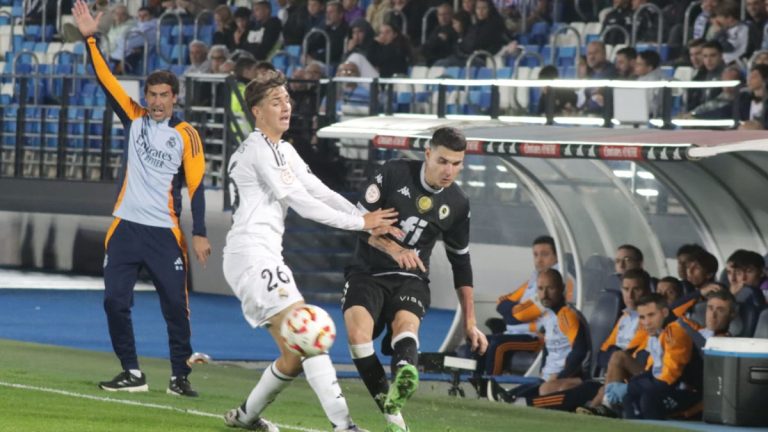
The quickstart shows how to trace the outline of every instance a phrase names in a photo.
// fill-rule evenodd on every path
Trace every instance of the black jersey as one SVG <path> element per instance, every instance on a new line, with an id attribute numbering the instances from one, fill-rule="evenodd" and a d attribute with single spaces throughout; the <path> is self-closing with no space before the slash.
<path id="1" fill-rule="evenodd" d="M 361 210 L 372 211 L 383 208 L 395 208 L 398 213 L 398 227 L 406 234 L 402 241 L 395 240 L 402 246 L 416 250 L 428 271 L 431 253 L 436 241 L 442 236 L 446 251 L 453 270 L 455 287 L 472 286 L 472 274 L 469 253 L 469 221 L 470 213 L 469 200 L 457 184 L 436 191 L 428 185 L 424 178 L 424 163 L 420 161 L 399 159 L 389 161 L 380 167 L 367 184 L 358 204 Z M 368 244 L 368 234 L 361 233 L 358 239 L 353 263 L 347 270 L 347 274 L 364 273 L 375 275 L 398 274 L 408 273 L 425 279 L 429 276 L 419 270 L 409 271 L 400 268 L 393 258 Z"/>

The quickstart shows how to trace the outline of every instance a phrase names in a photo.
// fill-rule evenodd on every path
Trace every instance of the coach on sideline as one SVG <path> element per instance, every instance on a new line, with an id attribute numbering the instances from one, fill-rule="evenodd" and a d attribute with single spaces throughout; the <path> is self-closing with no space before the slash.
<path id="1" fill-rule="evenodd" d="M 140 370 L 136 352 L 131 316 L 134 288 L 140 268 L 144 266 L 149 271 L 158 293 L 168 332 L 172 372 L 167 394 L 197 397 L 187 378 L 191 370 L 186 361 L 191 354 L 188 296 L 186 283 L 188 266 L 185 241 L 179 223 L 182 182 L 187 183 L 193 219 L 193 250 L 199 262 L 204 266 L 212 250 L 207 239 L 204 217 L 205 209 L 203 180 L 205 165 L 202 143 L 198 131 L 172 114 L 179 90 L 179 81 L 172 72 L 156 71 L 147 76 L 144 88 L 148 109 L 131 99 L 110 71 L 98 47 L 97 30 L 101 12 L 94 19 L 84 0 L 77 0 L 72 11 L 76 25 L 86 40 L 86 46 L 97 80 L 104 90 L 116 114 L 120 117 L 127 134 L 121 185 L 113 212 L 115 217 L 106 235 L 104 267 L 105 293 L 104 304 L 113 348 L 124 370 L 110 381 L 99 382 L 99 387 L 104 390 L 133 392 L 148 391 L 146 377 Z"/>

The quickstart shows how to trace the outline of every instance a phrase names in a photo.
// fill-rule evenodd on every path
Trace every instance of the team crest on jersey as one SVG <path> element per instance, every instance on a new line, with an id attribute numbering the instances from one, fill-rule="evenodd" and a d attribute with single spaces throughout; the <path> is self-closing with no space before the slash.
<path id="1" fill-rule="evenodd" d="M 288 185 L 292 184 L 295 178 L 290 168 L 284 168 L 281 172 L 280 176 L 283 183 L 287 185 Z"/>
<path id="2" fill-rule="evenodd" d="M 425 213 L 432 209 L 433 205 L 433 201 L 431 197 L 427 196 L 419 196 L 416 202 L 418 211 L 421 213 Z"/>
<path id="3" fill-rule="evenodd" d="M 442 220 L 449 216 L 450 212 L 450 208 L 447 204 L 443 204 L 439 209 L 438 214 L 439 215 L 439 219 Z"/>
<path id="4" fill-rule="evenodd" d="M 378 201 L 380 197 L 380 191 L 377 185 L 375 184 L 370 184 L 366 190 L 365 195 L 365 201 L 371 204 L 374 203 Z"/>
<path id="5" fill-rule="evenodd" d="M 398 192 L 405 196 L 409 198 L 411 197 L 409 189 L 407 186 L 404 186 L 404 187 L 398 190 Z"/>
<path id="6" fill-rule="evenodd" d="M 375 176 L 375 179 L 378 184 L 382 184 L 383 182 L 383 177 L 380 173 Z"/>
<path id="7" fill-rule="evenodd" d="M 175 136 L 174 138 L 173 136 L 169 138 L 170 139 L 166 142 L 166 146 L 169 148 L 175 148 L 176 144 Z"/>

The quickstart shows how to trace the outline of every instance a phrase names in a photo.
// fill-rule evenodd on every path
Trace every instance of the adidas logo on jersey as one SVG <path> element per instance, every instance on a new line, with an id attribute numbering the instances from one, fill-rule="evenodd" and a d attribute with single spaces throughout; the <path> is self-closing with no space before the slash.
<path id="1" fill-rule="evenodd" d="M 174 263 L 175 270 L 178 271 L 183 271 L 184 269 L 184 265 L 183 261 L 181 257 L 178 257 Z"/>
<path id="2" fill-rule="evenodd" d="M 409 198 L 411 197 L 409 189 L 407 186 L 404 186 L 404 187 L 398 190 L 398 192 L 405 196 Z"/>

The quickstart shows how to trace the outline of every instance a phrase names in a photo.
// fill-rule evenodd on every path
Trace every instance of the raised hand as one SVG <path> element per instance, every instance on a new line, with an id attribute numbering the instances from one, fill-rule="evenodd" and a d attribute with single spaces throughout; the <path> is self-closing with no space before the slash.
<path id="1" fill-rule="evenodd" d="M 103 11 L 98 13 L 94 19 L 85 1 L 81 0 L 76 0 L 72 9 L 72 14 L 75 22 L 81 34 L 85 37 L 91 36 L 97 32 L 99 22 L 103 14 Z"/>
<path id="2" fill-rule="evenodd" d="M 392 258 L 397 262 L 400 268 L 407 270 L 414 270 L 419 269 L 426 274 L 426 268 L 419 256 L 417 252 L 413 249 L 401 248 L 401 249 L 391 254 Z"/>
<path id="3" fill-rule="evenodd" d="M 363 229 L 367 230 L 384 226 L 388 226 L 394 224 L 397 220 L 398 213 L 395 209 L 391 208 L 389 209 L 381 209 L 367 213 L 364 216 L 365 223 Z"/>

